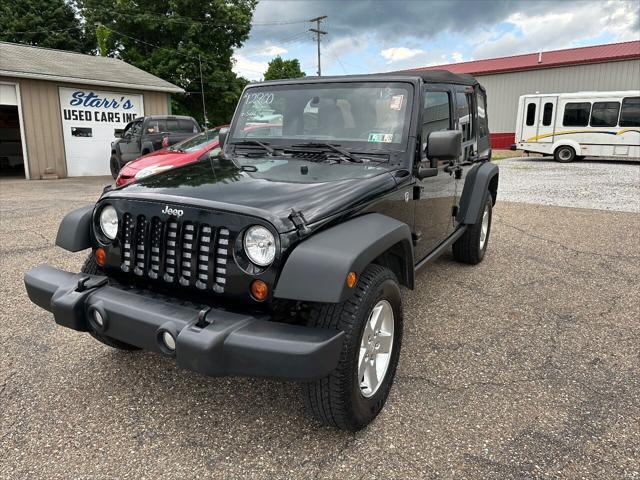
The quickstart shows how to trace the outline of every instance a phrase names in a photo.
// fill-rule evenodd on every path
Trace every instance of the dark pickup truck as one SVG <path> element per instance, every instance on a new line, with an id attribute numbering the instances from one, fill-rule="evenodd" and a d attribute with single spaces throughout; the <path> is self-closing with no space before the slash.
<path id="1" fill-rule="evenodd" d="M 156 115 L 137 118 L 126 126 L 120 138 L 116 139 L 111 145 L 110 168 L 113 178 L 117 178 L 120 169 L 127 163 L 141 156 L 182 141 L 200 132 L 201 128 L 194 118 L 186 116 L 176 116 Z"/>

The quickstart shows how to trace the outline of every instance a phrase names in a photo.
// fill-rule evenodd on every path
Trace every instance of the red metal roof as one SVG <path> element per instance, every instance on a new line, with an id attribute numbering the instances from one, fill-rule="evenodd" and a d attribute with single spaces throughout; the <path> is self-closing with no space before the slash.
<path id="1" fill-rule="evenodd" d="M 547 68 L 579 64 L 598 63 L 640 58 L 640 41 L 626 42 L 551 51 L 546 51 L 520 55 L 482 60 L 477 60 L 452 64 L 416 68 L 411 70 L 424 70 L 445 69 L 453 73 L 466 73 L 475 75 Z"/>

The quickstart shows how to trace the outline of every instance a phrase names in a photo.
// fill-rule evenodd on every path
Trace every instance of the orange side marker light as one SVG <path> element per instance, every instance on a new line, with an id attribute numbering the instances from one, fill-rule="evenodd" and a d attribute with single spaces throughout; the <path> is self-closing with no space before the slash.
<path id="1" fill-rule="evenodd" d="M 251 293 L 255 300 L 259 301 L 263 301 L 267 298 L 268 294 L 268 286 L 264 281 L 260 280 L 254 280 L 251 284 Z"/>
<path id="2" fill-rule="evenodd" d="M 355 285 L 357 281 L 357 277 L 356 273 L 352 271 L 348 273 L 346 280 L 347 285 L 349 288 L 353 288 Z"/>
<path id="3" fill-rule="evenodd" d="M 100 247 L 95 250 L 95 259 L 97 264 L 102 267 L 105 265 L 106 261 L 106 254 L 105 250 L 101 247 Z"/>

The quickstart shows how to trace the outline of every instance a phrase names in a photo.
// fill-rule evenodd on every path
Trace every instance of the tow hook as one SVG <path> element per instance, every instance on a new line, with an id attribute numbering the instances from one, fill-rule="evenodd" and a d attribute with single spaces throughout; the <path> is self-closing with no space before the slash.
<path id="1" fill-rule="evenodd" d="M 212 322 L 207 321 L 207 314 L 211 311 L 211 307 L 206 307 L 202 309 L 201 309 L 198 314 L 198 319 L 195 325 L 199 328 L 204 328 L 211 324 Z"/>
<path id="2" fill-rule="evenodd" d="M 103 286 L 108 283 L 108 277 L 100 277 L 92 282 L 90 282 L 93 278 L 90 276 L 83 276 L 78 280 L 78 284 L 75 290 L 77 292 L 83 292 L 89 290 L 98 288 Z"/>

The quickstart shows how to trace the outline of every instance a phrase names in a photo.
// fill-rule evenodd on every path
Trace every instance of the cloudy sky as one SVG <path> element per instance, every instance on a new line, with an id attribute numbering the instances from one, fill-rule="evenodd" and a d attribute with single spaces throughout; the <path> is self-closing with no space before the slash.
<path id="1" fill-rule="evenodd" d="M 328 15 L 321 28 L 329 33 L 322 38 L 322 67 L 324 75 L 335 75 L 390 71 L 407 68 L 450 63 L 549 50 L 640 39 L 640 3 L 633 0 L 587 1 L 557 0 L 552 2 L 517 0 L 487 1 L 373 0 L 261 0 L 255 11 L 251 37 L 235 55 L 235 72 L 253 80 L 259 80 L 270 59 L 279 54 L 284 58 L 298 58 L 307 75 L 316 75 L 316 46 L 312 32 L 306 31 L 313 26 L 305 20 L 322 15 Z"/>

